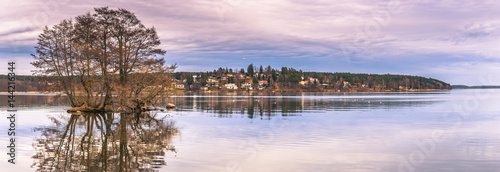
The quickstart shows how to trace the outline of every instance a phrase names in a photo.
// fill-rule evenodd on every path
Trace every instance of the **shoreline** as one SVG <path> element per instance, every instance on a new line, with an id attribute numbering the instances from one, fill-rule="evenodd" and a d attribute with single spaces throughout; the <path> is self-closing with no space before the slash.
<path id="1" fill-rule="evenodd" d="M 342 93 L 349 92 L 347 93 L 360 92 L 360 93 L 367 92 L 379 93 L 384 92 L 424 92 L 445 91 L 449 91 L 454 89 L 422 89 L 400 90 L 381 90 L 379 89 L 375 90 L 369 89 L 359 90 L 355 89 L 351 90 L 334 90 L 330 89 L 324 90 L 315 90 L 293 89 L 282 89 L 280 90 L 210 90 L 206 91 L 202 90 L 177 90 L 173 92 L 173 94 L 186 93 L 229 93 L 242 92 L 265 93 L 309 93 L 307 92 L 314 93 L 322 93 L 320 92 L 329 93 Z M 56 95 L 66 96 L 64 92 L 30 91 L 26 92 L 17 92 L 16 96 L 17 95 L 31 95 L 35 94 L 46 95 L 51 95 L 58 96 Z M 7 94 L 9 92 L 0 92 L 0 95 Z"/>
<path id="2" fill-rule="evenodd" d="M 369 89 L 371 90 L 365 89 L 367 90 L 341 90 L 343 91 L 329 89 L 327 90 L 315 90 L 293 89 L 283 89 L 281 90 L 210 90 L 206 91 L 200 90 L 191 90 L 176 92 L 177 93 L 228 93 L 243 92 L 264 93 L 296 93 L 322 93 L 320 92 L 329 93 L 343 93 L 350 92 L 348 93 L 359 92 L 361 93 L 366 92 L 380 93 L 383 92 L 423 92 L 444 91 L 449 91 L 453 89 L 423 89 L 401 90 L 378 90 L 380 89 L 375 90 Z"/>

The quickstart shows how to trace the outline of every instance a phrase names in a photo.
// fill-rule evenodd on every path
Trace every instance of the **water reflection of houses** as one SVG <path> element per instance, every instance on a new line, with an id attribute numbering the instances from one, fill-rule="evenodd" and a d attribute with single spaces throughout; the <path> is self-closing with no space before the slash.
<path id="1" fill-rule="evenodd" d="M 235 117 L 235 115 L 245 115 L 249 118 L 263 118 L 280 115 L 281 116 L 291 116 L 300 115 L 306 113 L 323 113 L 326 111 L 348 111 L 354 109 L 389 109 L 395 107 L 426 106 L 437 101 L 429 101 L 407 100 L 403 97 L 399 98 L 395 97 L 389 100 L 375 96 L 361 98 L 355 95 L 364 95 L 356 93 L 273 93 L 251 92 L 228 92 L 226 93 L 197 93 L 185 94 L 182 96 L 172 97 L 164 101 L 176 104 L 178 111 L 198 111 L 207 112 L 211 114 L 217 115 L 217 117 L 228 118 Z M 350 99 L 350 95 L 356 96 Z M 315 95 L 324 95 L 322 96 L 313 96 Z"/>
<path id="2" fill-rule="evenodd" d="M 72 115 L 68 117 L 53 118 L 55 126 L 35 128 L 35 131 L 42 131 L 42 137 L 34 141 L 33 146 L 37 154 L 33 155 L 34 163 L 32 167 L 36 167 L 37 171 L 153 171 L 166 165 L 165 153 L 168 151 L 175 151 L 175 149 L 170 143 L 173 136 L 177 135 L 178 131 L 173 121 L 161 120 L 154 115 L 150 114 L 87 114 L 85 115 Z"/>

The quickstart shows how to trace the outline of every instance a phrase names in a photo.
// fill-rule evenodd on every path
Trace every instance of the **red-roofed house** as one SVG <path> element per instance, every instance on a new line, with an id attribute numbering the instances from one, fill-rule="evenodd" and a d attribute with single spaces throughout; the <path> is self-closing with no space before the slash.
<path id="1" fill-rule="evenodd" d="M 267 80 L 260 80 L 258 81 L 259 85 L 263 86 L 261 85 L 267 85 L 268 84 Z"/>

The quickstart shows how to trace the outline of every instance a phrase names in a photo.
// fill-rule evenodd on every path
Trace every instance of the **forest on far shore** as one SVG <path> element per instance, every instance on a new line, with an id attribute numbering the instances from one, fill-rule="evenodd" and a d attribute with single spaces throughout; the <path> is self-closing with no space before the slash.
<path id="1" fill-rule="evenodd" d="M 252 63 L 247 69 L 237 69 L 220 68 L 216 70 L 207 72 L 176 72 L 172 74 L 176 81 L 175 84 L 182 84 L 185 90 L 200 90 L 201 87 L 205 87 L 209 90 L 224 90 L 223 85 L 228 84 L 234 84 L 240 89 L 245 89 L 242 85 L 247 84 L 259 88 L 259 81 L 266 81 L 266 84 L 262 84 L 263 90 L 292 89 L 299 89 L 303 91 L 309 90 L 314 91 L 331 89 L 338 91 L 348 91 L 353 89 L 363 91 L 381 91 L 385 90 L 400 91 L 415 89 L 451 89 L 452 85 L 436 79 L 417 76 L 390 74 L 365 74 L 343 73 L 311 72 L 305 72 L 291 68 L 283 67 L 280 70 L 269 67 L 254 67 Z M 16 78 L 16 91 L 20 92 L 39 91 L 48 91 L 46 87 L 48 83 L 39 81 L 37 76 L 18 75 Z M 7 85 L 8 80 L 6 75 L 0 75 L 0 85 Z M 6 92 L 7 88 L 0 88 L 0 92 Z"/>
<path id="2" fill-rule="evenodd" d="M 391 74 L 366 74 L 344 73 L 314 72 L 306 72 L 292 68 L 284 67 L 280 69 L 275 69 L 270 66 L 264 67 L 262 66 L 258 67 L 251 64 L 245 69 L 240 69 L 220 68 L 214 71 L 200 72 L 175 72 L 173 75 L 176 80 L 175 84 L 183 84 L 183 89 L 192 91 L 199 90 L 221 90 L 228 89 L 223 86 L 231 83 L 237 86 L 238 90 L 243 89 L 254 88 L 251 90 L 284 91 L 291 91 L 295 90 L 306 91 L 402 91 L 420 90 L 437 89 L 451 89 L 451 84 L 435 79 L 418 76 Z"/>
<path id="3" fill-rule="evenodd" d="M 18 92 L 39 91 L 45 91 L 48 89 L 45 89 L 46 83 L 42 82 L 40 82 L 36 76 L 18 75 L 16 75 L 15 87 L 15 91 Z M 0 92 L 5 92 L 9 91 L 7 86 L 9 81 L 7 75 L 0 75 L 0 85 L 4 87 L 0 87 Z"/>

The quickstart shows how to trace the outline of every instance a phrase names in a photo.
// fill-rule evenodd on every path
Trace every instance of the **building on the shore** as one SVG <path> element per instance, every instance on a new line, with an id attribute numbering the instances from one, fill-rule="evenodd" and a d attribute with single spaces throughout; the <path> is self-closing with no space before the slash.
<path id="1" fill-rule="evenodd" d="M 245 79 L 246 75 L 242 74 L 238 74 L 237 77 L 239 79 Z"/>
<path id="2" fill-rule="evenodd" d="M 207 83 L 212 84 L 218 83 L 218 81 L 215 77 L 211 76 L 209 78 L 208 76 Z"/>
<path id="3" fill-rule="evenodd" d="M 252 84 L 250 83 L 243 83 L 242 85 L 241 83 L 241 88 L 246 89 L 247 89 L 252 87 Z"/>
<path id="4" fill-rule="evenodd" d="M 184 84 L 174 83 L 175 90 L 176 89 L 184 90 L 185 89 L 185 85 Z"/>
<path id="5" fill-rule="evenodd" d="M 352 85 L 347 81 L 343 81 L 343 87 L 346 88 L 344 87 L 349 87 Z"/>
<path id="6" fill-rule="evenodd" d="M 316 78 L 308 77 L 309 82 L 312 83 L 318 83 L 318 79 Z"/>
<path id="7" fill-rule="evenodd" d="M 268 85 L 268 81 L 266 80 L 259 80 L 258 83 L 260 86 L 267 85 Z"/>
<path id="8" fill-rule="evenodd" d="M 233 83 L 228 83 L 230 84 L 225 84 L 224 86 L 225 88 L 231 90 L 235 90 L 239 88 Z"/>

